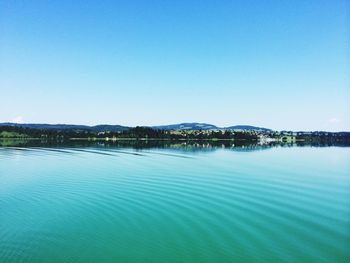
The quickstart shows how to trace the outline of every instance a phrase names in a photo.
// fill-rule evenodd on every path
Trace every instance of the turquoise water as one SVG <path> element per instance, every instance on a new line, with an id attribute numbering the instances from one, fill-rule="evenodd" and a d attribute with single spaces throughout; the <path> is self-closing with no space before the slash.
<path id="1" fill-rule="evenodd" d="M 136 150 L 131 148 L 101 147 L 74 148 L 70 147 L 50 148 L 35 147 L 29 148 L 3 147 L 0 151 L 0 262 L 208 262 L 350 262 L 350 148 L 334 147 L 274 147 L 263 150 L 251 151 L 228 149 L 197 149 L 196 151 L 173 148 Z"/>

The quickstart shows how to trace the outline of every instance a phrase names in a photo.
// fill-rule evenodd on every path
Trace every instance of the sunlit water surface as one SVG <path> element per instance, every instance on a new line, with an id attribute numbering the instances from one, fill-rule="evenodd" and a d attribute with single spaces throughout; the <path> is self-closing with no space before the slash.
<path id="1" fill-rule="evenodd" d="M 205 262 L 350 262 L 350 148 L 332 147 L 298 147 L 284 148 L 278 147 L 255 151 L 238 151 L 231 149 L 184 151 L 180 149 L 151 149 L 137 150 L 130 148 L 97 147 L 77 148 L 64 147 L 58 148 L 28 148 L 4 147 L 0 150 L 0 262 Z"/>

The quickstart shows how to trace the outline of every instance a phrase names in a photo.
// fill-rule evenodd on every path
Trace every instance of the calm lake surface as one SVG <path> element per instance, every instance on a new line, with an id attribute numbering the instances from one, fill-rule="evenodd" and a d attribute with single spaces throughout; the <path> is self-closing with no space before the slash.
<path id="1" fill-rule="evenodd" d="M 226 148 L 205 146 L 193 147 L 134 148 L 100 144 L 87 146 L 27 147 L 0 147 L 0 262 L 216 262 L 350 262 L 350 147 L 252 147 Z"/>

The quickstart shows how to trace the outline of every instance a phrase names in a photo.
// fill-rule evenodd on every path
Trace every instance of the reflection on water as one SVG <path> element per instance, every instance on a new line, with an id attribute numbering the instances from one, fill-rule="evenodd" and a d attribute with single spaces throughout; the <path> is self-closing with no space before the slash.
<path id="1" fill-rule="evenodd" d="M 238 140 L 201 140 L 179 141 L 157 140 L 119 140 L 115 141 L 97 140 L 70 140 L 66 141 L 48 140 L 4 139 L 0 139 L 0 147 L 77 147 L 122 148 L 144 149 L 161 148 L 171 149 L 185 151 L 211 151 L 224 148 L 239 151 L 250 151 L 268 149 L 274 147 L 289 147 L 300 146 L 327 147 L 332 146 L 349 147 L 350 145 L 345 143 L 309 143 L 301 142 L 287 143 L 275 141 L 276 142 L 262 142 Z"/>

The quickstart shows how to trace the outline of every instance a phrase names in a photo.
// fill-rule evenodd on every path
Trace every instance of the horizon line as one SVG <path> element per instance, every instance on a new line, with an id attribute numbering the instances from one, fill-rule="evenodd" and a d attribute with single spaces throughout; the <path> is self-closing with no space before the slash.
<path id="1" fill-rule="evenodd" d="M 262 126 L 253 125 L 249 124 L 238 124 L 226 126 L 221 127 L 214 124 L 201 122 L 183 122 L 167 124 L 153 125 L 137 125 L 133 126 L 133 125 L 111 124 L 104 123 L 91 125 L 87 124 L 65 123 L 52 123 L 36 122 L 38 123 L 32 122 L 0 122 L 0 125 L 6 124 L 25 125 L 66 125 L 83 126 L 92 127 L 105 125 L 112 126 L 119 126 L 127 128 L 144 127 L 155 128 L 153 127 L 167 126 L 185 124 L 203 124 L 210 125 L 214 126 L 219 129 L 225 129 L 236 126 L 248 126 L 256 128 L 265 129 L 273 131 L 278 131 L 299 132 L 324 132 L 335 133 L 350 132 L 350 131 L 340 130 L 336 131 L 318 130 L 302 130 L 298 129 L 298 130 L 283 129 L 279 130 L 280 129 L 274 129 Z"/>

